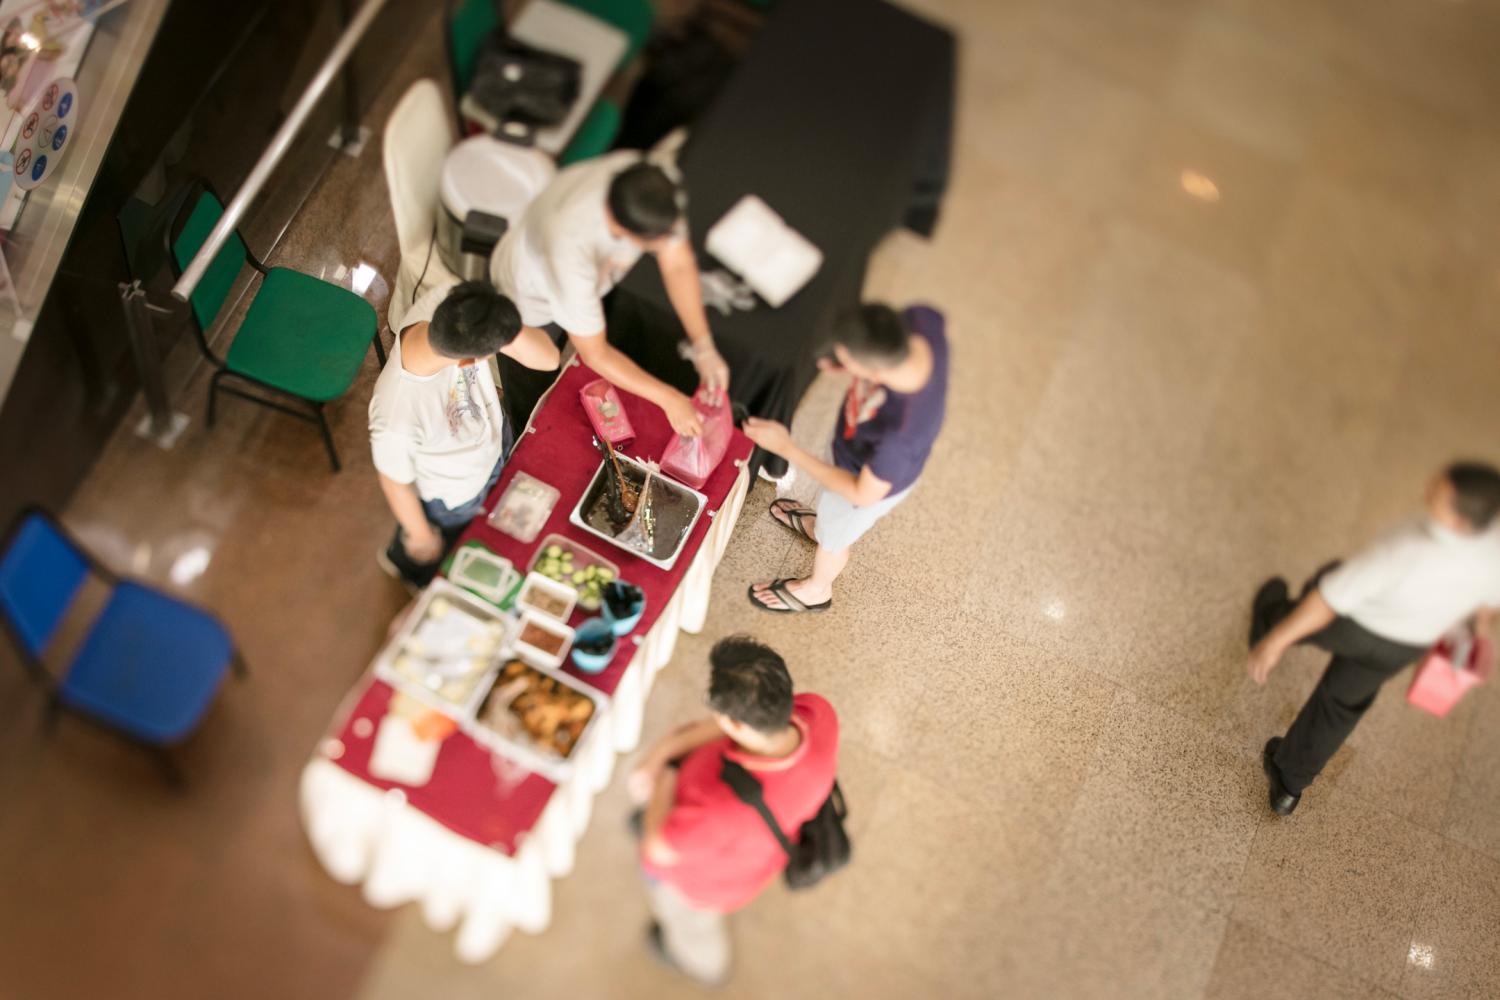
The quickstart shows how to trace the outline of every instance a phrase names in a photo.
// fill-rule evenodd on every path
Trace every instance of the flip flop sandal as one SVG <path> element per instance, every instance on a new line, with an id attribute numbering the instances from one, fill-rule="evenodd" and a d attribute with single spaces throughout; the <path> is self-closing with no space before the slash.
<path id="1" fill-rule="evenodd" d="M 801 507 L 791 498 L 779 498 L 771 503 L 768 508 L 774 520 L 803 539 L 817 543 L 816 537 L 804 527 L 804 518 L 815 517 L 816 512 L 810 508 Z M 786 516 L 786 521 L 775 516 L 778 511 Z"/>
<path id="2" fill-rule="evenodd" d="M 806 612 L 816 613 L 831 609 L 832 599 L 813 605 L 804 604 L 789 591 L 787 584 L 792 581 L 788 578 L 774 580 L 769 586 L 769 591 L 783 603 L 784 607 L 773 607 L 766 603 L 756 592 L 756 585 L 752 584 L 747 592 L 750 602 L 759 609 L 776 614 L 792 614 Z"/>

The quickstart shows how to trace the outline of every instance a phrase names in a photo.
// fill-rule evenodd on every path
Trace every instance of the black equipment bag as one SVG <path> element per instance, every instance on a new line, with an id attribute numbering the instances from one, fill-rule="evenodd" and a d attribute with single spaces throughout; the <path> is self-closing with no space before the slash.
<path id="1" fill-rule="evenodd" d="M 853 846 L 843 826 L 848 812 L 837 780 L 816 815 L 801 826 L 796 845 L 789 841 L 765 802 L 761 784 L 743 766 L 721 754 L 722 764 L 721 776 L 739 799 L 754 808 L 771 831 L 788 857 L 784 878 L 788 888 L 795 890 L 809 888 L 849 864 Z"/>
<path id="2" fill-rule="evenodd" d="M 519 121 L 532 126 L 554 125 L 566 118 L 580 92 L 581 64 L 566 56 L 533 48 L 507 36 L 501 28 L 487 36 L 477 63 L 470 94 L 480 107 L 500 121 Z"/>

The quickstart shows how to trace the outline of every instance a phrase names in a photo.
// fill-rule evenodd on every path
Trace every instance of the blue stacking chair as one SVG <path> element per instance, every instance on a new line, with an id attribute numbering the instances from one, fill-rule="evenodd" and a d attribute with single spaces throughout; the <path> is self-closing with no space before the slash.
<path id="1" fill-rule="evenodd" d="M 181 785 L 181 774 L 169 750 L 196 730 L 231 667 L 243 677 L 245 668 L 224 626 L 212 614 L 153 588 L 115 575 L 72 539 L 48 513 L 30 507 L 13 524 L 0 551 L 0 616 L 28 671 L 50 690 L 49 718 L 64 710 L 114 731 L 151 750 L 173 786 Z M 89 626 L 60 678 L 51 677 L 41 660 L 90 576 L 111 586 L 101 611 Z"/>

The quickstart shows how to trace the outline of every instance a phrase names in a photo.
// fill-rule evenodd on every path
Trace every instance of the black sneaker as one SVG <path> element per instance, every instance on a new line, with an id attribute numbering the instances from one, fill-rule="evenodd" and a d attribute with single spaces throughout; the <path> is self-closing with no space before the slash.
<path id="1" fill-rule="evenodd" d="M 1253 600 L 1249 638 L 1249 648 L 1253 649 L 1276 624 L 1272 613 L 1289 602 L 1289 587 L 1282 577 L 1274 577 L 1263 583 L 1257 591 Z"/>
<path id="2" fill-rule="evenodd" d="M 402 584 L 411 596 L 415 596 L 420 593 L 421 588 L 402 573 L 391 557 L 389 547 L 382 547 L 376 551 L 376 562 L 384 573 Z"/>
<path id="3" fill-rule="evenodd" d="M 1282 742 L 1282 737 L 1275 737 L 1268 741 L 1263 751 L 1263 769 L 1268 779 L 1268 799 L 1270 807 L 1278 816 L 1286 817 L 1291 815 L 1300 802 L 1300 794 L 1294 794 L 1288 791 L 1283 783 L 1280 771 L 1274 761 L 1274 757 Z"/>

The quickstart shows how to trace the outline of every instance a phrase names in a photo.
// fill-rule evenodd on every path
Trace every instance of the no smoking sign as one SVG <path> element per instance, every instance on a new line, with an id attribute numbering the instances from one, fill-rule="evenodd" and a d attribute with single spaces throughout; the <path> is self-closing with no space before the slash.
<path id="1" fill-rule="evenodd" d="M 76 131 L 79 105 L 76 83 L 70 78 L 59 78 L 49 84 L 25 117 L 14 155 L 13 171 L 16 185 L 24 190 L 31 190 L 43 182 L 55 169 Z"/>

